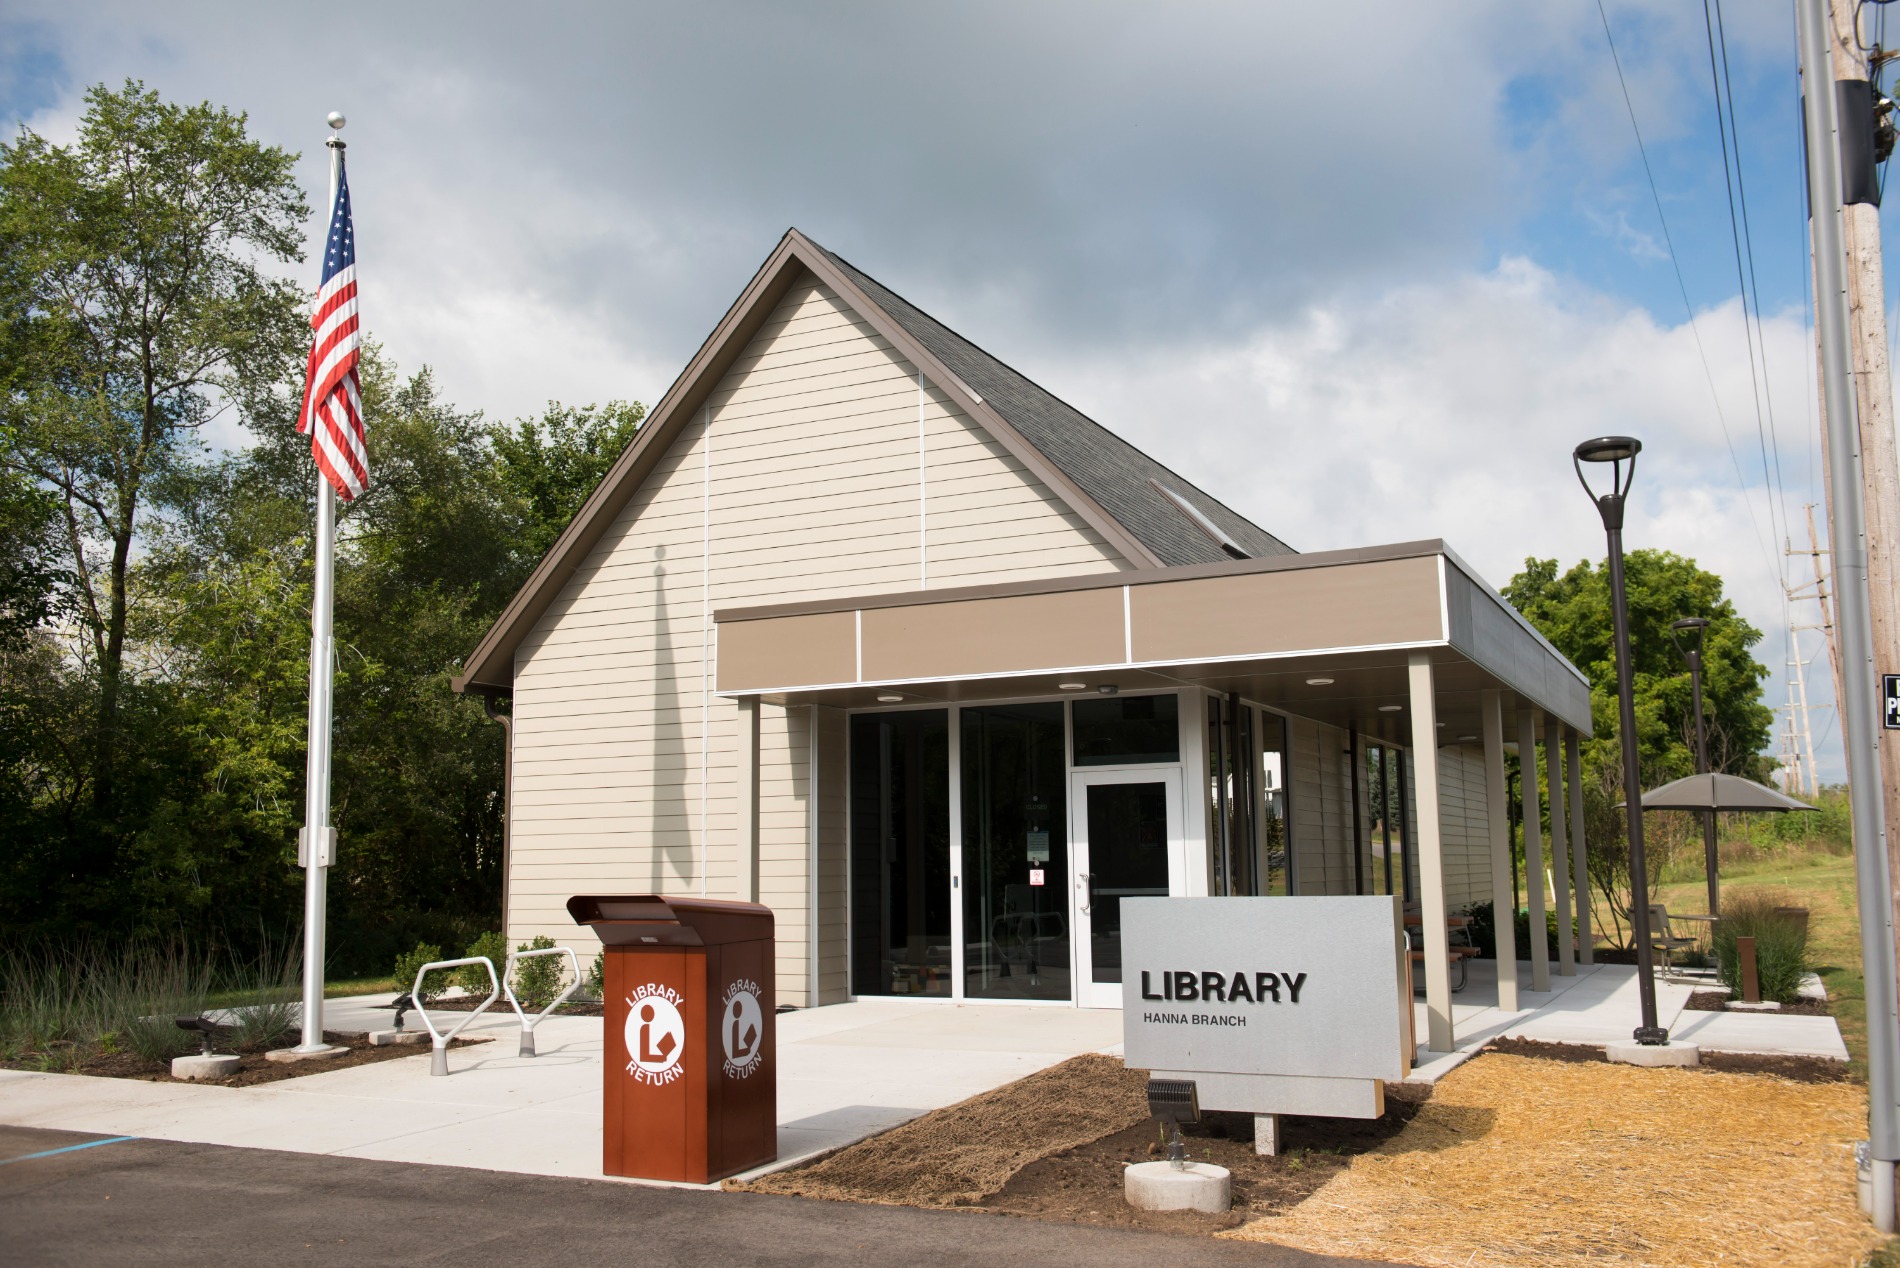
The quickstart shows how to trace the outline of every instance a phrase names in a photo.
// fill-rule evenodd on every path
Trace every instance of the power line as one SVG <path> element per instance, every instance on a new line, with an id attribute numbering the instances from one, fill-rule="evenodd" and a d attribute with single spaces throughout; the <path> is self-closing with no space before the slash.
<path id="1" fill-rule="evenodd" d="M 1725 180 L 1738 275 L 1742 295 L 1745 336 L 1748 332 L 1748 308 L 1752 290 L 1754 315 L 1754 335 L 1749 340 L 1751 382 L 1754 386 L 1756 350 L 1760 357 L 1760 382 L 1756 385 L 1755 407 L 1765 486 L 1772 486 L 1775 492 L 1768 498 L 1772 529 L 1777 497 L 1781 506 L 1782 536 L 1787 536 L 1787 511 L 1769 377 L 1767 345 L 1762 322 L 1760 289 L 1756 277 L 1739 142 L 1739 125 L 1736 119 L 1721 0 L 1714 0 L 1714 30 L 1709 32 L 1710 4 L 1704 0 L 1705 28 L 1709 35 L 1711 66 L 1719 135 L 1722 144 Z M 1720 38 L 1721 82 L 1715 81 L 1716 39 Z M 1745 240 L 1748 264 L 1746 281 L 1742 277 L 1742 257 Z M 1730 188 L 1729 152 L 1732 145 L 1734 156 L 1733 184 Z M 1741 214 L 1740 233 L 1738 237 L 1735 208 L 1739 197 Z M 1724 96 L 1727 108 L 1727 128 L 1723 127 Z M 1767 400 L 1766 428 L 1763 417 L 1763 397 Z M 1772 473 L 1769 468 L 1769 455 L 1772 450 L 1774 463 Z M 1786 582 L 1785 557 L 1781 577 Z"/>
<path id="2" fill-rule="evenodd" d="M 1743 497 L 1743 504 L 1763 552 L 1778 583 L 1784 575 L 1775 563 L 1754 512 L 1747 485 L 1723 411 L 1679 261 L 1667 223 L 1659 191 L 1643 140 L 1602 0 L 1597 0 L 1598 10 L 1650 189 L 1692 334 L 1711 394 L 1712 403 L 1725 440 Z"/>

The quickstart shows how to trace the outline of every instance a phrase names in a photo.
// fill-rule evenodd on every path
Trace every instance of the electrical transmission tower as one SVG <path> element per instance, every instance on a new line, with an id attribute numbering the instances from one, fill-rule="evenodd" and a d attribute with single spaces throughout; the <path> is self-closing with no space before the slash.
<path id="1" fill-rule="evenodd" d="M 1820 618 L 1815 622 L 1790 624 L 1789 695 L 1782 747 L 1784 767 L 1792 772 L 1799 791 L 1811 796 L 1819 791 L 1806 686 L 1806 667 L 1814 657 L 1804 653 L 1801 636 L 1805 631 L 1821 631 L 1835 689 L 1835 702 L 1840 700 L 1840 671 L 1827 573 L 1820 559 L 1827 551 L 1818 545 L 1814 516 L 1815 504 L 1805 505 L 1809 542 L 1806 549 L 1796 550 L 1789 541 L 1784 551 L 1788 557 L 1806 557 L 1810 560 L 1813 582 L 1798 586 L 1790 583 L 1785 587 L 1789 605 L 1812 600 L 1818 604 Z"/>

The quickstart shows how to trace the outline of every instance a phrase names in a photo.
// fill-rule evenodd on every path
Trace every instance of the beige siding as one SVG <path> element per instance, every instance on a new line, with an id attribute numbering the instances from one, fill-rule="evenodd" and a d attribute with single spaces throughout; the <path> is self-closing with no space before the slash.
<path id="1" fill-rule="evenodd" d="M 1482 749 L 1472 746 L 1450 746 L 1439 749 L 1439 778 L 1443 851 L 1447 908 L 1452 911 L 1490 899 L 1488 822 Z"/>
<path id="2" fill-rule="evenodd" d="M 759 603 L 1112 570 L 1129 566 L 1021 466 L 826 288 L 809 283 L 790 290 L 516 653 L 510 938 L 546 933 L 591 955 L 593 943 L 566 918 L 565 899 L 586 891 L 736 894 L 737 705 L 711 694 L 713 609 Z M 778 917 L 780 1000 L 809 1004 L 811 807 L 810 710 L 761 708 L 759 892 Z M 819 758 L 819 986 L 823 999 L 843 998 L 845 984 L 844 716 L 824 714 Z"/>
<path id="3" fill-rule="evenodd" d="M 1349 738 L 1346 731 L 1298 717 L 1289 719 L 1291 824 L 1293 844 L 1298 860 L 1299 892 L 1306 895 L 1349 894 L 1353 891 L 1352 854 L 1352 804 L 1346 748 Z"/>

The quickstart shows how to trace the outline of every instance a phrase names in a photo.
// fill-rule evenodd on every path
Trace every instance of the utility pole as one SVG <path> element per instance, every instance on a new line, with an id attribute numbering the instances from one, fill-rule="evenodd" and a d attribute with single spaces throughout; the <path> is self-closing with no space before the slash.
<path id="1" fill-rule="evenodd" d="M 1864 7 L 1853 0 L 1828 0 L 1830 52 L 1843 165 L 1858 163 L 1859 171 L 1842 167 L 1843 227 L 1850 343 L 1849 356 L 1858 416 L 1865 522 L 1864 544 L 1872 630 L 1871 665 L 1842 660 L 1845 672 L 1868 674 L 1900 673 L 1900 454 L 1896 450 L 1893 388 L 1889 358 L 1875 156 L 1875 107 L 1881 96 L 1867 87 L 1891 52 L 1863 47 L 1862 33 L 1855 27 Z M 1879 746 L 1887 823 L 1900 825 L 1900 736 Z M 1900 834 L 1888 834 L 1890 884 L 1900 874 Z M 1900 952 L 1900 888 L 1888 895 Z M 1841 556 L 1834 556 L 1838 602 Z M 1849 757 L 1849 779 L 1862 778 Z M 1845 705 L 1840 713 L 1843 738 L 1847 735 Z"/>
<path id="2" fill-rule="evenodd" d="M 1833 594 L 1843 691 L 1838 710 L 1848 766 L 1867 1014 L 1873 1223 L 1882 1232 L 1893 1233 L 1896 1225 L 1895 1163 L 1900 1160 L 1900 1020 L 1897 1016 L 1894 894 L 1888 850 L 1886 776 L 1880 751 L 1878 664 L 1895 669 L 1895 657 L 1877 658 L 1873 610 L 1877 604 L 1892 608 L 1894 579 L 1890 569 L 1875 582 L 1871 561 L 1876 543 L 1888 568 L 1900 525 L 1869 516 L 1869 489 L 1893 478 L 1868 451 L 1869 432 L 1883 432 L 1887 460 L 1893 457 L 1892 415 L 1883 320 L 1879 330 L 1879 395 L 1884 403 L 1864 416 L 1858 395 L 1874 386 L 1865 370 L 1867 345 L 1855 320 L 1854 289 L 1858 286 L 1860 321 L 1879 320 L 1880 299 L 1866 291 L 1868 263 L 1878 270 L 1878 220 L 1844 204 L 1865 199 L 1871 167 L 1872 100 L 1865 83 L 1837 85 L 1841 28 L 1836 0 L 1797 0 L 1796 15 L 1803 84 L 1802 104 L 1824 411 Z M 1849 27 L 1848 44 L 1858 62 L 1858 39 Z M 1846 227 L 1858 224 L 1862 234 L 1850 240 Z"/>
<path id="3" fill-rule="evenodd" d="M 1818 625 L 1797 627 L 1818 629 L 1823 633 L 1837 706 L 1842 696 L 1841 666 L 1836 639 L 1834 618 L 1827 579 L 1820 557 L 1827 552 L 1819 546 L 1814 516 L 1815 504 L 1809 503 L 1804 506 L 1808 529 L 1809 549 L 1796 553 L 1790 546 L 1789 555 L 1802 554 L 1810 559 L 1814 579 L 1812 596 L 1797 590 L 1790 590 L 1790 597 L 1797 599 L 1813 597 L 1819 605 L 1820 621 Z M 1825 413 L 1823 409 L 1822 422 L 1825 433 Z M 1824 449 L 1824 469 L 1826 464 Z"/>

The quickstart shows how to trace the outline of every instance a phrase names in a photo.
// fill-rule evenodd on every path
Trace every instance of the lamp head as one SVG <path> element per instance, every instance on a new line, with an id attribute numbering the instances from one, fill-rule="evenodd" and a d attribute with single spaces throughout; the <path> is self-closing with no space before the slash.
<path id="1" fill-rule="evenodd" d="M 330 128 L 334 131 L 339 131 L 346 125 L 346 118 L 341 112 L 333 111 L 326 116 L 326 120 Z"/>
<path id="2" fill-rule="evenodd" d="M 1706 618 L 1688 617 L 1671 622 L 1670 636 L 1680 655 L 1693 667 L 1701 650 L 1705 632 L 1710 623 Z"/>
<path id="3" fill-rule="evenodd" d="M 1641 452 L 1642 446 L 1640 441 L 1632 437 L 1620 436 L 1604 436 L 1585 441 L 1575 447 L 1574 455 L 1578 460 L 1589 462 L 1619 462 L 1632 459 Z"/>
<path id="4" fill-rule="evenodd" d="M 1606 531 L 1621 531 L 1625 499 L 1633 480 L 1636 456 L 1642 451 L 1641 441 L 1625 436 L 1604 436 L 1582 442 L 1573 450 L 1573 464 L 1580 482 L 1597 505 Z M 1607 492 L 1599 493 L 1591 488 L 1582 468 L 1585 462 L 1593 464 L 1610 464 L 1611 486 Z"/>

